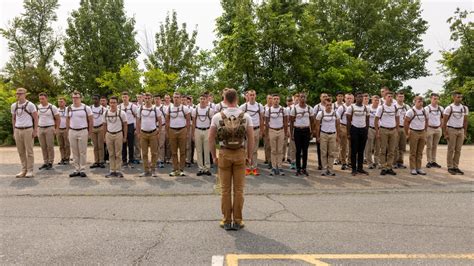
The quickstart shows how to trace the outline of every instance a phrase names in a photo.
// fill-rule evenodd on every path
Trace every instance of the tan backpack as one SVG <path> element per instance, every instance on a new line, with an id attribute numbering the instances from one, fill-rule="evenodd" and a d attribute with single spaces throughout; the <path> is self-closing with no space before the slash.
<path id="1" fill-rule="evenodd" d="M 221 111 L 221 116 L 222 120 L 218 121 L 220 126 L 217 131 L 217 137 L 219 141 L 223 142 L 224 146 L 228 149 L 237 149 L 242 148 L 246 139 L 246 120 L 244 117 L 245 112 L 241 112 L 238 117 L 232 116 L 228 117 Z"/>

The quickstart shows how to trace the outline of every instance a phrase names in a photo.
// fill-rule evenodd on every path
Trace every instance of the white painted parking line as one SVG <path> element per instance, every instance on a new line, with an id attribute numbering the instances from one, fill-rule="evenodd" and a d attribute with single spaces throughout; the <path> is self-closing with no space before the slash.
<path id="1" fill-rule="evenodd" d="M 212 256 L 212 264 L 210 265 L 215 266 L 224 266 L 224 256 L 218 255 L 214 255 L 216 256 Z"/>

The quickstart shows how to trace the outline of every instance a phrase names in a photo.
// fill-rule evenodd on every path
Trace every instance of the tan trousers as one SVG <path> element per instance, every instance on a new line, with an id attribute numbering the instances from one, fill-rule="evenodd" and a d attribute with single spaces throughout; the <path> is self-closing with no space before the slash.
<path id="1" fill-rule="evenodd" d="M 150 172 L 154 169 L 155 169 L 158 158 L 158 130 L 155 130 L 155 131 L 151 133 L 147 133 L 141 132 L 140 135 L 140 145 L 142 154 L 141 155 L 143 163 L 144 171 L 146 172 Z M 151 157 L 151 164 L 148 160 L 148 153 L 150 149 Z"/>
<path id="2" fill-rule="evenodd" d="M 320 148 L 321 152 L 322 168 L 328 170 L 332 170 L 333 166 L 334 156 L 336 148 L 336 138 L 337 138 L 336 134 L 328 134 L 321 132 L 320 137 Z"/>
<path id="3" fill-rule="evenodd" d="M 193 154 L 194 150 L 192 136 L 192 130 L 190 129 L 187 130 L 186 148 L 186 163 L 192 163 L 193 161 Z"/>
<path id="4" fill-rule="evenodd" d="M 68 131 L 69 136 L 70 146 L 72 151 L 73 159 L 73 165 L 76 171 L 84 171 L 86 163 L 87 157 L 88 132 L 87 129 L 77 131 L 72 129 Z"/>
<path id="5" fill-rule="evenodd" d="M 64 160 L 68 161 L 70 159 L 70 155 L 71 153 L 69 140 L 68 135 L 68 131 L 65 129 L 59 129 L 58 132 L 57 136 L 57 140 L 59 145 L 60 155 L 61 153 L 61 159 Z"/>
<path id="6" fill-rule="evenodd" d="M 426 131 L 417 131 L 411 130 L 410 133 L 409 141 L 410 151 L 410 158 L 409 156 L 410 164 L 410 169 L 421 169 L 422 158 L 423 156 L 423 152 L 426 140 Z"/>
<path id="7" fill-rule="evenodd" d="M 116 134 L 112 134 L 107 132 L 105 136 L 106 145 L 108 150 L 109 156 L 109 160 L 110 172 L 116 172 L 120 171 L 122 164 L 122 156 L 123 138 L 123 134 L 124 133 L 120 132 Z"/>
<path id="8" fill-rule="evenodd" d="M 169 139 L 172 157 L 173 169 L 175 171 L 183 171 L 185 166 L 186 147 L 187 137 L 187 128 L 184 128 L 177 130 L 171 128 L 170 127 L 168 136 L 169 135 L 168 139 Z M 178 148 L 179 150 L 179 161 L 178 158 Z"/>
<path id="9" fill-rule="evenodd" d="M 161 128 L 158 143 L 158 161 L 165 163 L 165 155 L 166 137 L 166 128 L 164 124 Z"/>
<path id="10" fill-rule="evenodd" d="M 99 128 L 93 128 L 92 131 L 91 138 L 94 148 L 94 163 L 103 163 L 104 161 L 104 136 L 102 132 L 102 127 L 97 127 Z"/>
<path id="11" fill-rule="evenodd" d="M 254 131 L 254 143 L 252 155 L 252 164 L 250 167 L 250 169 L 256 169 L 258 164 L 257 162 L 258 160 L 258 151 L 260 139 L 260 128 L 255 130 Z"/>
<path id="12" fill-rule="evenodd" d="M 372 128 L 369 128 L 367 142 L 365 150 L 365 157 L 367 160 L 368 165 L 377 164 L 377 166 L 380 162 L 379 158 L 380 154 L 380 138 L 376 138 L 376 130 Z"/>
<path id="13" fill-rule="evenodd" d="M 34 140 L 32 136 L 33 128 L 27 129 L 14 129 L 14 137 L 17 149 L 20 159 L 22 166 L 22 173 L 33 172 L 34 159 L 33 148 Z"/>
<path id="14" fill-rule="evenodd" d="M 461 150 L 464 140 L 464 129 L 455 129 L 447 127 L 448 140 L 448 144 L 447 163 L 448 168 L 458 168 L 459 166 L 459 161 L 461 154 Z"/>
<path id="15" fill-rule="evenodd" d="M 209 171 L 210 165 L 210 156 L 208 142 L 208 134 L 209 130 L 201 130 L 196 128 L 195 131 L 194 135 L 195 145 L 197 156 L 197 163 L 200 170 L 205 171 Z"/>
<path id="16" fill-rule="evenodd" d="M 221 201 L 221 209 L 224 217 L 225 223 L 229 223 L 233 221 L 239 223 L 243 220 L 242 212 L 244 201 L 245 171 L 245 160 L 246 156 L 244 147 L 236 150 L 222 149 L 219 150 L 218 164 L 219 176 L 222 188 Z M 233 192 L 233 199 L 232 196 L 232 190 Z"/>
<path id="17" fill-rule="evenodd" d="M 43 160 L 44 164 L 53 164 L 54 162 L 54 126 L 50 126 L 52 127 L 42 128 L 38 128 L 38 137 L 42 152 Z"/>
<path id="18" fill-rule="evenodd" d="M 287 152 L 287 157 L 293 164 L 295 161 L 296 148 L 295 144 L 294 139 L 293 141 L 290 137 Z"/>
<path id="19" fill-rule="evenodd" d="M 436 162 L 437 148 L 438 145 L 442 134 L 442 130 L 441 127 L 435 128 L 428 127 L 427 129 L 426 150 L 427 162 Z"/>
<path id="20" fill-rule="evenodd" d="M 276 169 L 281 169 L 282 167 L 282 162 L 284 153 L 283 152 L 283 146 L 285 145 L 284 140 L 285 138 L 284 129 L 277 130 L 269 128 L 269 135 L 271 151 L 271 157 L 272 167 Z"/>
<path id="21" fill-rule="evenodd" d="M 383 168 L 386 169 L 392 169 L 392 166 L 394 162 L 394 153 L 396 142 L 398 141 L 396 129 L 389 130 L 389 129 L 380 128 L 380 144 L 381 148 L 380 153 L 380 162 Z"/>
<path id="22" fill-rule="evenodd" d="M 347 133 L 348 135 L 347 128 L 347 127 L 341 124 L 340 129 L 340 142 L 339 159 L 342 165 L 343 164 L 347 164 L 348 162 L 348 150 L 349 144 L 347 138 Z"/>
<path id="23" fill-rule="evenodd" d="M 394 162 L 396 163 L 403 164 L 404 162 L 404 154 L 406 151 L 406 147 L 407 141 L 405 133 L 403 127 L 399 127 L 398 130 L 398 137 L 397 141 L 395 145 L 395 151 L 394 156 L 395 154 L 395 158 Z"/>
<path id="24" fill-rule="evenodd" d="M 140 160 L 141 158 L 141 145 L 140 140 L 137 135 L 138 134 L 134 134 L 134 154 L 135 160 Z"/>
<path id="25" fill-rule="evenodd" d="M 271 160 L 271 153 L 270 140 L 268 130 L 267 131 L 263 139 L 264 141 L 264 145 L 265 161 L 269 162 L 270 164 Z"/>

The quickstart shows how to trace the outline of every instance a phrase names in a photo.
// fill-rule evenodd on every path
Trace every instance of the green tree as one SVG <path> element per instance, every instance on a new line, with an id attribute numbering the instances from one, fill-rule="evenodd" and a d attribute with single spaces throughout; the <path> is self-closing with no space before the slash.
<path id="1" fill-rule="evenodd" d="M 142 73 L 138 67 L 138 64 L 136 60 L 134 60 L 122 66 L 118 72 L 111 72 L 107 71 L 103 73 L 100 77 L 96 78 L 96 82 L 98 83 L 100 88 L 104 88 L 112 94 L 118 96 L 124 91 L 128 91 L 131 95 L 135 95 L 142 91 L 142 85 L 140 81 Z"/>
<path id="2" fill-rule="evenodd" d="M 308 8 L 320 30 L 320 35 L 325 43 L 329 43 L 335 40 L 340 41 L 351 40 L 355 43 L 351 53 L 355 58 L 360 58 L 368 62 L 370 67 L 380 78 L 380 82 L 395 88 L 400 87 L 405 80 L 426 76 L 429 74 L 425 66 L 427 59 L 431 53 L 423 48 L 421 36 L 427 31 L 427 22 L 421 18 L 421 6 L 419 0 L 395 0 L 391 1 L 379 0 L 312 0 Z"/>
<path id="3" fill-rule="evenodd" d="M 111 72 L 115 73 L 119 71 L 120 67 L 135 59 L 138 54 L 139 46 L 135 39 L 136 33 L 134 29 L 135 22 L 134 18 L 127 17 L 125 13 L 123 0 L 81 0 L 79 9 L 73 11 L 68 19 L 68 27 L 66 30 L 66 38 L 64 42 L 64 50 L 63 54 L 64 64 L 60 65 L 61 70 L 60 72 L 67 86 L 70 90 L 79 89 L 87 94 L 98 93 L 106 95 L 112 92 L 108 87 L 100 87 L 96 80 L 96 78 L 101 76 L 104 72 Z"/>
<path id="4" fill-rule="evenodd" d="M 53 30 L 52 23 L 57 21 L 56 11 L 59 5 L 57 0 L 25 0 L 23 4 L 25 12 L 11 20 L 6 28 L 0 29 L 0 33 L 8 42 L 8 48 L 11 53 L 11 56 L 5 67 L 6 73 L 11 80 L 14 87 L 26 87 L 34 98 L 40 92 L 45 91 L 55 96 L 61 89 L 59 80 L 53 75 L 51 65 L 53 58 L 61 43 L 61 36 Z"/>
<path id="5" fill-rule="evenodd" d="M 158 68 L 152 68 L 145 72 L 144 73 L 144 81 L 145 85 L 144 87 L 145 91 L 155 94 L 162 94 L 160 95 L 168 94 L 172 94 L 175 90 L 176 83 L 178 79 L 178 75 L 176 73 L 172 73 L 168 74 Z"/>
<path id="6" fill-rule="evenodd" d="M 190 35 L 187 31 L 187 27 L 186 23 L 182 23 L 180 28 L 178 24 L 176 11 L 172 11 L 170 18 L 169 13 L 165 20 L 165 22 L 160 25 L 160 31 L 155 35 L 156 43 L 156 49 L 145 61 L 148 70 L 158 69 L 168 75 L 176 74 L 177 78 L 175 84 L 176 87 L 189 86 L 195 81 L 199 73 L 199 71 L 196 66 L 195 59 L 196 54 L 199 50 L 195 43 L 196 42 L 197 30 L 194 30 Z"/>
<path id="7" fill-rule="evenodd" d="M 13 137 L 12 135 L 11 112 L 10 108 L 12 103 L 16 101 L 15 91 L 13 88 L 11 83 L 4 82 L 4 77 L 0 76 L 0 145 L 10 145 L 14 143 Z"/>

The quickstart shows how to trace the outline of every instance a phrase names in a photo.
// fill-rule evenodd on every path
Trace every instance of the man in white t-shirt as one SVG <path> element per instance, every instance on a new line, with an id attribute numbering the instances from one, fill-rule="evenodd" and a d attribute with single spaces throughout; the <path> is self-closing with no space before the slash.
<path id="1" fill-rule="evenodd" d="M 93 144 L 94 150 L 94 163 L 90 167 L 91 169 L 96 168 L 105 168 L 104 159 L 104 151 L 105 153 L 104 145 L 105 141 L 104 140 L 104 134 L 102 133 L 103 115 L 105 112 L 106 108 L 100 104 L 100 99 L 99 95 L 93 95 L 92 97 L 93 105 L 90 106 L 93 116 L 93 126 L 91 138 Z"/>
<path id="2" fill-rule="evenodd" d="M 404 122 L 404 129 L 407 140 L 408 138 L 410 149 L 410 157 L 409 157 L 411 173 L 413 175 L 427 175 L 421 168 L 421 163 L 423 155 L 423 150 L 425 145 L 426 139 L 426 129 L 428 125 L 428 121 L 426 112 L 423 108 L 423 99 L 421 96 L 417 96 L 414 98 L 415 106 L 407 111 Z"/>
<path id="3" fill-rule="evenodd" d="M 54 138 L 55 134 L 58 130 L 59 122 L 59 113 L 57 107 L 53 105 L 48 102 L 48 95 L 43 92 L 39 94 L 39 100 L 40 104 L 37 106 L 38 114 L 38 137 L 42 151 L 43 159 L 44 164 L 38 169 L 42 170 L 43 169 L 48 170 L 52 169 L 52 165 L 54 161 Z"/>
<path id="4" fill-rule="evenodd" d="M 394 168 L 406 169 L 406 166 L 404 164 L 404 154 L 406 151 L 407 137 L 406 139 L 404 128 L 404 119 L 407 111 L 412 108 L 408 104 L 404 103 L 405 97 L 403 90 L 396 93 L 396 106 L 399 113 L 399 119 L 398 136 L 397 143 L 395 146 L 395 159 Z"/>
<path id="5" fill-rule="evenodd" d="M 331 102 L 331 98 L 325 98 L 324 103 L 325 109 L 320 111 L 316 116 L 316 128 L 315 132 L 316 142 L 320 144 L 321 149 L 322 169 L 323 169 L 322 176 L 335 176 L 335 172 L 332 172 L 335 152 L 337 139 L 339 136 L 339 132 L 340 128 L 339 126 L 340 120 L 337 114 L 333 109 L 333 106 Z"/>
<path id="6" fill-rule="evenodd" d="M 325 110 L 325 100 L 330 97 L 329 96 L 327 93 L 321 93 L 320 96 L 320 103 L 316 104 L 313 109 L 314 115 L 316 117 L 318 113 Z M 321 154 L 320 145 L 319 143 L 316 143 L 317 153 L 318 166 L 318 170 L 322 170 Z"/>
<path id="7" fill-rule="evenodd" d="M 166 106 L 162 103 L 162 99 L 161 95 L 156 94 L 158 95 L 154 95 L 154 103 L 155 107 L 161 112 L 162 119 L 161 117 L 161 124 L 159 136 L 158 147 L 158 168 L 164 168 L 166 151 L 166 119 L 165 119 L 167 111 L 167 106 Z"/>
<path id="8" fill-rule="evenodd" d="M 17 149 L 22 166 L 21 172 L 16 175 L 16 178 L 29 178 L 33 177 L 34 156 L 33 151 L 34 139 L 37 135 L 38 129 L 38 116 L 36 108 L 34 104 L 26 99 L 27 90 L 23 88 L 18 88 L 16 91 L 16 95 L 17 101 L 11 105 L 12 122 L 13 128 L 13 133 Z"/>
<path id="9" fill-rule="evenodd" d="M 256 94 L 255 90 L 251 89 L 246 92 L 246 94 L 248 101 L 240 106 L 239 108 L 246 113 L 250 115 L 253 124 L 254 130 L 254 149 L 252 153 L 252 164 L 246 170 L 246 175 L 253 175 L 258 176 L 259 172 L 257 166 L 257 158 L 259 143 L 264 131 L 265 131 L 263 118 L 265 109 L 262 104 L 256 102 Z"/>
<path id="10" fill-rule="evenodd" d="M 59 122 L 59 126 L 57 134 L 57 141 L 59 145 L 59 148 L 61 156 L 61 161 L 57 164 L 62 165 L 68 165 L 70 161 L 70 155 L 71 153 L 67 127 L 66 124 L 67 116 L 66 118 L 67 110 L 66 101 L 65 97 L 58 97 L 58 104 Z"/>
<path id="11" fill-rule="evenodd" d="M 245 169 L 247 164 L 251 164 L 253 147 L 253 126 L 251 117 L 237 107 L 238 101 L 238 97 L 237 92 L 233 89 L 228 89 L 224 95 L 224 101 L 228 108 L 222 112 L 216 113 L 212 119 L 211 126 L 209 133 L 209 148 L 213 158 L 218 167 L 220 181 L 222 186 L 221 201 L 221 209 L 224 216 L 220 224 L 225 230 L 238 230 L 244 226 L 242 212 L 244 200 Z M 216 154 L 216 138 L 220 143 L 219 157 Z"/>
<path id="12" fill-rule="evenodd" d="M 347 137 L 349 133 L 350 126 L 351 125 L 347 126 L 347 117 L 346 113 L 348 108 L 353 104 L 354 98 L 353 94 L 349 93 L 345 93 L 345 101 L 344 105 L 340 106 L 337 111 L 337 113 L 340 118 L 340 142 L 339 159 L 342 165 L 340 170 L 345 170 L 349 169 L 348 164 L 350 164 L 350 155 L 351 153 L 350 148 L 350 144 Z"/>
<path id="13" fill-rule="evenodd" d="M 122 102 L 118 107 L 119 110 L 124 111 L 127 117 L 127 137 L 126 135 L 127 141 L 123 143 L 122 152 L 122 165 L 125 167 L 132 166 L 135 160 L 134 147 L 135 140 L 136 118 L 138 109 L 137 105 L 130 102 L 130 97 L 128 92 L 124 91 L 121 96 Z M 126 159 L 128 154 L 128 160 Z"/>
<path id="14" fill-rule="evenodd" d="M 352 175 L 354 176 L 360 174 L 368 175 L 368 172 L 363 169 L 364 153 L 368 133 L 369 123 L 369 112 L 367 106 L 363 104 L 364 97 L 362 93 L 358 92 L 355 96 L 355 103 L 348 108 L 346 113 L 347 117 L 347 126 L 349 129 L 347 136 L 349 140 L 351 147 L 351 159 Z"/>
<path id="15" fill-rule="evenodd" d="M 73 164 L 75 171 L 68 176 L 71 177 L 87 177 L 84 171 L 87 160 L 87 146 L 88 140 L 92 133 L 93 123 L 92 112 L 89 106 L 81 103 L 82 97 L 81 92 L 75 91 L 72 94 L 73 104 L 67 108 L 67 126 L 69 135 L 69 139 L 73 157 Z"/>
<path id="16" fill-rule="evenodd" d="M 369 115 L 370 113 L 369 120 L 369 127 L 365 152 L 365 157 L 367 161 L 368 167 L 370 169 L 375 169 L 379 166 L 380 160 L 379 155 L 380 157 L 380 138 L 376 137 L 375 122 L 375 117 L 380 101 L 380 96 L 374 94 L 372 97 L 371 103 L 368 107 Z"/>
<path id="17" fill-rule="evenodd" d="M 123 174 L 120 172 L 122 160 L 122 151 L 123 145 L 127 140 L 126 135 L 127 137 L 128 124 L 127 117 L 124 111 L 122 111 L 117 108 L 118 102 L 118 97 L 112 96 L 109 101 L 110 105 L 110 109 L 106 110 L 103 116 L 103 131 L 104 137 L 108 151 L 109 155 L 109 165 L 110 167 L 109 172 L 106 176 L 106 178 L 111 177 L 118 177 L 122 178 Z"/>
<path id="18" fill-rule="evenodd" d="M 285 139 L 287 139 L 289 135 L 288 126 L 288 114 L 285 108 L 280 105 L 280 98 L 278 94 L 273 94 L 273 105 L 269 108 L 266 109 L 265 113 L 266 127 L 268 127 L 268 131 L 271 149 L 272 169 L 270 175 L 284 175 L 284 172 L 282 168 L 283 154 L 283 147 L 285 144 Z"/>
<path id="19" fill-rule="evenodd" d="M 208 97 L 206 93 L 205 93 L 200 96 L 200 102 L 192 111 L 192 118 L 193 124 L 191 132 L 195 145 L 197 157 L 198 171 L 197 176 L 206 175 L 211 175 L 210 168 L 210 154 L 208 144 L 207 145 L 209 131 L 211 120 L 214 114 L 214 110 L 209 106 L 208 101 Z"/>
<path id="20" fill-rule="evenodd" d="M 170 176 L 185 176 L 184 172 L 186 151 L 186 145 L 188 133 L 187 132 L 190 126 L 190 109 L 186 105 L 181 102 L 181 94 L 176 91 L 173 95 L 173 104 L 171 104 L 166 115 L 166 121 L 167 133 L 170 143 L 172 158 L 173 166 L 173 170 L 170 174 Z M 179 152 L 179 161 L 178 158 L 178 150 Z"/>
<path id="21" fill-rule="evenodd" d="M 293 140 L 289 137 L 285 139 L 284 152 L 285 155 L 286 153 L 286 160 L 290 165 L 290 169 L 294 170 L 295 168 L 296 170 L 295 157 L 295 152 L 296 154 L 294 140 Z M 288 96 L 286 99 L 286 111 L 288 115 L 288 129 L 290 129 L 290 125 L 291 121 L 290 120 L 289 115 L 293 106 L 294 106 L 294 101 L 292 96 Z"/>
<path id="22" fill-rule="evenodd" d="M 271 149 L 269 137 L 268 132 L 268 127 L 265 127 L 265 129 L 263 132 L 264 147 L 265 161 L 266 162 L 263 163 L 268 164 L 268 168 L 270 169 L 272 168 L 271 161 Z M 272 95 L 268 94 L 266 97 L 266 104 L 264 107 L 265 111 L 272 106 L 273 99 Z"/>
<path id="23" fill-rule="evenodd" d="M 192 129 L 194 126 L 193 121 L 194 120 L 190 117 L 190 124 L 188 129 L 187 130 L 186 154 L 186 156 L 185 163 L 186 167 L 191 167 L 191 166 L 194 162 L 194 157 L 195 143 L 193 139 L 193 133 Z M 188 95 L 187 95 L 182 102 L 183 104 L 187 106 L 190 112 L 190 116 L 192 112 L 195 108 L 193 101 L 193 97 Z"/>
<path id="24" fill-rule="evenodd" d="M 453 96 L 453 103 L 446 107 L 444 111 L 443 120 L 443 129 L 444 137 L 448 142 L 448 149 L 447 158 L 448 172 L 453 175 L 459 174 L 462 175 L 465 173 L 459 169 L 459 160 L 461 155 L 461 151 L 463 143 L 467 136 L 468 118 L 469 111 L 468 107 L 462 104 L 463 95 L 459 92 L 454 92 L 452 98 Z"/>
<path id="25" fill-rule="evenodd" d="M 435 93 L 432 93 L 430 99 L 430 104 L 425 107 L 425 111 L 428 117 L 428 124 L 427 131 L 426 146 L 427 168 L 441 168 L 441 165 L 438 164 L 436 159 L 437 157 L 437 147 L 439 143 L 440 139 L 442 135 L 442 128 L 443 116 L 444 108 L 439 105 L 439 95 Z"/>

